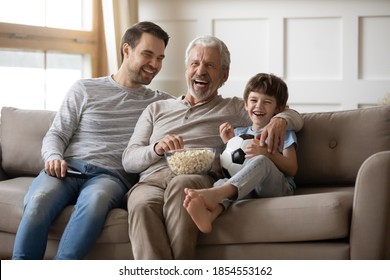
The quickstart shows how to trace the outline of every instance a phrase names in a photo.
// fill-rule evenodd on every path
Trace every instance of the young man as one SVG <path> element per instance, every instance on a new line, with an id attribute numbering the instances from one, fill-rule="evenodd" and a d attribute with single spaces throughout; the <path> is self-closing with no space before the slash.
<path id="1" fill-rule="evenodd" d="M 297 170 L 296 146 L 297 140 L 294 131 L 287 131 L 284 141 L 284 149 L 274 154 L 268 152 L 265 148 L 260 146 L 258 140 L 254 139 L 245 149 L 247 160 L 239 171 L 230 178 L 221 179 L 215 183 L 213 188 L 200 190 L 185 189 L 186 197 L 183 204 L 200 231 L 207 233 L 211 231 L 213 221 L 234 201 L 247 198 L 284 196 L 293 194 L 295 187 L 293 177 Z M 229 123 L 223 123 L 220 127 L 220 136 L 223 142 L 227 143 L 232 137 L 244 134 L 257 136 L 261 134 L 263 129 L 271 120 L 277 114 L 285 109 L 288 96 L 288 88 L 283 80 L 271 74 L 259 73 L 249 80 L 244 92 L 245 109 L 253 124 L 247 127 L 240 127 L 233 129 Z"/>
<path id="2" fill-rule="evenodd" d="M 228 80 L 230 63 L 230 54 L 225 44 L 217 38 L 212 36 L 204 36 L 195 39 L 189 45 L 186 51 L 186 76 L 188 88 L 187 94 L 177 99 L 160 101 L 154 103 L 148 106 L 142 114 L 136 126 L 133 134 L 123 155 L 123 164 L 126 171 L 132 173 L 140 173 L 140 182 L 136 184 L 128 194 L 129 228 L 129 234 L 135 259 L 193 259 L 199 230 L 183 207 L 184 189 L 189 187 L 197 189 L 210 188 L 216 179 L 221 178 L 218 157 L 209 175 L 183 175 L 175 176 L 170 170 L 164 157 L 164 151 L 186 147 L 217 147 L 217 155 L 224 145 L 219 136 L 219 125 L 224 121 L 228 121 L 234 126 L 246 126 L 250 124 L 243 102 L 240 98 L 224 98 L 218 95 L 218 89 Z M 298 130 L 304 125 L 299 113 L 289 110 L 275 117 L 265 129 L 264 137 L 268 134 L 278 141 L 279 137 L 286 132 L 286 121 L 290 129 Z M 133 161 L 134 157 L 143 160 Z"/>
<path id="3" fill-rule="evenodd" d="M 144 86 L 149 84 L 161 69 L 165 51 L 169 38 L 168 34 L 153 22 L 140 22 L 127 30 L 122 39 L 121 47 L 122 63 L 118 72 L 110 76 L 93 79 L 78 80 L 69 90 L 58 112 L 52 125 L 43 140 L 42 153 L 45 164 L 44 169 L 33 182 L 25 198 L 24 213 L 16 236 L 13 259 L 42 259 L 45 253 L 50 225 L 67 204 L 75 203 L 75 209 L 63 233 L 55 259 L 83 259 L 94 244 L 101 232 L 108 212 L 113 208 L 122 206 L 123 198 L 127 191 L 137 180 L 137 176 L 125 174 L 121 162 L 121 156 L 133 131 L 137 119 L 147 105 L 158 100 L 172 98 L 168 94 L 158 91 L 154 91 Z M 71 177 L 67 170 L 82 172 L 82 177 Z"/>

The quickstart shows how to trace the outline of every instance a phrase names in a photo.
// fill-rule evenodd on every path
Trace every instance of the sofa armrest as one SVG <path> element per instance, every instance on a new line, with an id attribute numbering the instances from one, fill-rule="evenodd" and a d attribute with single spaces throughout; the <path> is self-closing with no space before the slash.
<path id="1" fill-rule="evenodd" d="M 360 168 L 358 173 L 356 182 L 353 206 L 350 240 L 351 248 L 351 259 L 383 259 L 389 256 L 390 243 L 390 235 L 388 231 L 390 223 L 390 150 L 374 154 L 365 161 Z"/>
<path id="2" fill-rule="evenodd" d="M 4 180 L 8 178 L 5 172 L 2 167 L 2 156 L 1 141 L 0 142 L 0 181 Z"/>

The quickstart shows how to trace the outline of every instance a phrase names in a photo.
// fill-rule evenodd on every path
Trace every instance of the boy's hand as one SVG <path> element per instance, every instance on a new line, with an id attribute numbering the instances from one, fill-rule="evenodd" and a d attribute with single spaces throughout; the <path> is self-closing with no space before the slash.
<path id="1" fill-rule="evenodd" d="M 244 156 L 247 158 L 251 158 L 258 155 L 263 155 L 268 157 L 269 156 L 269 152 L 267 150 L 267 145 L 265 144 L 264 146 L 260 146 L 260 140 L 255 138 L 254 138 L 252 142 L 245 147 L 244 151 L 246 155 Z"/>
<path id="2" fill-rule="evenodd" d="M 234 131 L 232 126 L 227 122 L 221 124 L 219 128 L 220 137 L 222 140 L 225 145 L 233 136 L 234 138 Z"/>
<path id="3" fill-rule="evenodd" d="M 265 141 L 268 137 L 268 142 L 267 149 L 269 153 L 274 154 L 277 152 L 279 145 L 279 150 L 283 152 L 284 144 L 284 140 L 286 132 L 287 125 L 287 121 L 285 119 L 281 118 L 272 118 L 270 122 L 264 127 L 260 136 L 258 136 L 260 141 L 260 146 L 264 147 L 266 146 Z"/>

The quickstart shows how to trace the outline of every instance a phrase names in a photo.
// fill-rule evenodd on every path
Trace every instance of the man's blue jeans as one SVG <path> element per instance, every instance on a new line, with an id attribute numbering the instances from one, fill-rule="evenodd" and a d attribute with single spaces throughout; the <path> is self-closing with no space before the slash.
<path id="1" fill-rule="evenodd" d="M 87 179 L 82 179 L 67 177 L 60 179 L 48 175 L 43 171 L 34 179 L 24 200 L 24 212 L 16 236 L 13 259 L 43 259 L 45 253 L 49 229 L 53 221 L 67 205 L 75 204 L 75 208 L 61 238 L 55 259 L 83 259 L 95 243 L 101 232 L 107 215 L 110 210 L 122 206 L 124 196 L 129 189 L 116 173 L 81 161 L 71 160 L 67 163 L 72 169 L 83 172 L 88 175 Z"/>

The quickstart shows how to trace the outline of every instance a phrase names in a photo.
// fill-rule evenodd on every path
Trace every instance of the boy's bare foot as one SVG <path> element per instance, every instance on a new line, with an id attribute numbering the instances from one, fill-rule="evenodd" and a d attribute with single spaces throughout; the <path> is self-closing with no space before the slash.
<path id="1" fill-rule="evenodd" d="M 188 202 L 186 207 L 184 204 L 184 206 L 194 222 L 201 232 L 206 233 L 207 233 L 211 232 L 212 228 L 212 216 L 211 212 L 207 209 L 205 204 L 201 196 L 197 195 L 199 196 L 193 196 Z M 189 196 L 189 194 L 186 195 Z"/>
<path id="2" fill-rule="evenodd" d="M 191 189 L 187 188 L 183 191 L 187 194 L 185 200 L 191 201 L 196 198 L 201 197 L 205 206 L 205 208 L 211 211 L 216 209 L 219 205 L 220 199 L 216 196 L 215 192 L 215 188 L 205 189 Z"/>
<path id="3" fill-rule="evenodd" d="M 192 198 L 187 193 L 186 195 L 183 202 L 183 206 L 186 208 L 187 208 Z"/>
<path id="4" fill-rule="evenodd" d="M 194 189 L 189 188 L 185 188 L 184 191 L 186 195 L 183 202 L 183 206 L 186 208 L 187 208 L 192 198 L 195 198 L 199 196 L 197 192 L 194 192 Z"/>

